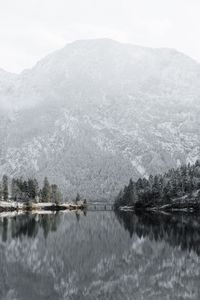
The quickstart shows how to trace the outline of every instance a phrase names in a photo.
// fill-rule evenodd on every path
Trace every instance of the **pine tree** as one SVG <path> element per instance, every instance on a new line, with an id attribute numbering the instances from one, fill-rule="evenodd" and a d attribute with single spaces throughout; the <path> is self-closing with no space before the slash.
<path id="1" fill-rule="evenodd" d="M 2 184 L 0 182 L 0 201 L 2 201 L 3 192 L 2 189 Z"/>
<path id="2" fill-rule="evenodd" d="M 19 189 L 17 180 L 13 178 L 12 180 L 11 187 L 11 195 L 12 199 L 16 201 L 19 197 L 20 195 L 20 191 Z"/>
<path id="3" fill-rule="evenodd" d="M 52 184 L 51 187 L 51 202 L 53 202 L 57 204 L 59 204 L 61 200 L 61 195 L 58 189 L 58 186 L 56 184 Z"/>
<path id="4" fill-rule="evenodd" d="M 28 195 L 30 199 L 34 200 L 36 197 L 37 195 L 38 197 L 38 192 L 39 188 L 38 183 L 36 179 L 29 179 L 28 182 Z"/>
<path id="5" fill-rule="evenodd" d="M 47 177 L 45 177 L 43 186 L 42 191 L 42 202 L 49 202 L 50 200 L 51 192 L 51 188 L 48 180 Z"/>
<path id="6" fill-rule="evenodd" d="M 30 199 L 29 198 L 28 183 L 29 182 L 25 181 L 23 183 L 23 198 L 26 200 Z"/>
<path id="7" fill-rule="evenodd" d="M 124 193 L 124 198 L 128 206 L 129 205 L 133 205 L 134 203 L 134 189 L 135 191 L 134 185 L 135 185 L 132 179 L 130 179 L 129 184 L 126 188 L 125 186 Z"/>
<path id="8" fill-rule="evenodd" d="M 152 188 L 152 192 L 153 198 L 154 200 L 158 199 L 160 194 L 159 187 L 159 180 L 157 175 L 156 177 L 155 175 L 153 184 Z"/>
<path id="9" fill-rule="evenodd" d="M 5 175 L 4 175 L 2 180 L 2 184 L 3 196 L 3 200 L 6 201 L 8 200 L 8 177 Z"/>
<path id="10" fill-rule="evenodd" d="M 75 202 L 77 205 L 80 200 L 81 199 L 79 193 L 77 193 L 75 201 Z"/>

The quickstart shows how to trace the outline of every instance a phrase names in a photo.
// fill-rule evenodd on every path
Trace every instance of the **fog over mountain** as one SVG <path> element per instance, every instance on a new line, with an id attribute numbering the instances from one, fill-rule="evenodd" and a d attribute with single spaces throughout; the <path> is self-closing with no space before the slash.
<path id="1" fill-rule="evenodd" d="M 124 44 L 107 39 L 77 41 L 39 61 L 33 69 L 26 70 L 19 75 L 11 74 L 0 69 L 0 175 L 5 173 L 11 176 L 35 176 L 41 180 L 47 175 L 51 181 L 59 184 L 68 197 L 73 196 L 77 191 L 87 198 L 104 198 L 111 199 L 130 178 L 136 179 L 140 176 L 147 176 L 151 173 L 163 172 L 169 168 L 176 167 L 182 163 L 193 162 L 199 157 L 200 145 L 200 65 L 189 57 L 172 49 L 154 49 Z"/>

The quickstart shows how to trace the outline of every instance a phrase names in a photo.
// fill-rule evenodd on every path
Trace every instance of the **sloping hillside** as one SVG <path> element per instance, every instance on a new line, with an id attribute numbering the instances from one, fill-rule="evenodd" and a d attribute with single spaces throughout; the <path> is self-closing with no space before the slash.
<path id="1" fill-rule="evenodd" d="M 17 76 L 0 71 L 0 174 L 6 173 L 11 176 L 37 176 L 40 181 L 45 175 L 59 185 L 70 196 L 78 192 L 89 198 L 109 198 L 114 196 L 130 177 L 136 179 L 141 176 L 158 173 L 186 162 L 193 162 L 199 157 L 200 137 L 200 123 L 199 119 L 200 107 L 200 65 L 183 54 L 171 49 L 153 49 L 118 43 L 111 40 L 95 40 L 77 41 L 54 53 L 42 60 L 33 68 Z"/>

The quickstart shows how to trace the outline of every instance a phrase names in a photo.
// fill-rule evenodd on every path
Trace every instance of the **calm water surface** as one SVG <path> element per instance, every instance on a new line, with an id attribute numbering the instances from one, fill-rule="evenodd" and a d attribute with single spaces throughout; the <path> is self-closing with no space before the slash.
<path id="1" fill-rule="evenodd" d="M 28 300 L 85 299 L 90 300 L 103 299 L 107 300 L 142 299 L 200 299 L 200 217 L 180 215 L 173 216 L 163 215 L 148 215 L 136 216 L 129 212 L 116 215 L 112 212 L 97 212 L 87 212 L 87 215 L 71 213 L 62 213 L 54 215 L 26 215 L 15 217 L 0 217 L 0 224 L 0 299 L 5 300 Z"/>

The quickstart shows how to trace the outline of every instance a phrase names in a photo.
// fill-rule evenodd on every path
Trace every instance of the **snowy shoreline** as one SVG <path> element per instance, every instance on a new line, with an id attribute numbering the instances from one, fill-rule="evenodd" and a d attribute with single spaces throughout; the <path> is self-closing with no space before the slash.
<path id="1" fill-rule="evenodd" d="M 24 202 L 24 203 L 13 201 L 0 201 L 0 212 L 10 212 L 15 211 L 19 212 L 28 211 L 50 211 L 77 210 L 81 210 L 86 209 L 87 205 L 85 203 L 81 202 L 77 204 L 73 203 L 59 203 L 59 204 L 48 202 L 40 202 L 36 203 L 32 202 Z"/>

